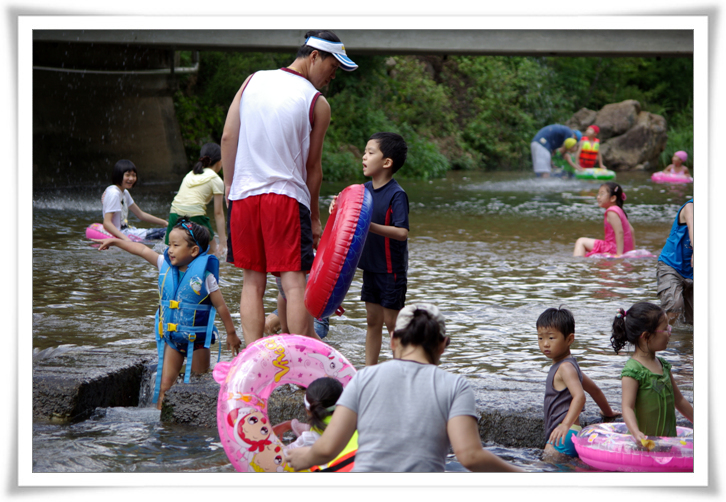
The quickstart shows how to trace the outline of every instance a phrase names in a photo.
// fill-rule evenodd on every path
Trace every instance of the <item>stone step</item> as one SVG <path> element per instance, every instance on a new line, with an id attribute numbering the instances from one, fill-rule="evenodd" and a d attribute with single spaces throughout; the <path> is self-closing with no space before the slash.
<path id="1" fill-rule="evenodd" d="M 117 350 L 106 348 L 71 347 L 35 354 L 33 365 L 33 419 L 60 422 L 75 422 L 88 418 L 97 407 L 138 406 L 143 374 L 156 364 L 156 353 L 151 351 Z M 528 448 L 543 448 L 545 444 L 542 408 L 544 385 L 513 389 L 506 388 L 507 384 L 494 376 L 474 385 L 477 402 L 479 432 L 483 442 L 492 442 L 505 447 Z M 162 423 L 217 429 L 217 402 L 219 389 L 210 372 L 203 375 L 193 375 L 189 384 L 184 384 L 181 377 L 165 395 L 160 416 Z M 303 403 L 304 390 L 294 385 L 283 385 L 274 391 L 268 402 L 268 411 L 271 424 L 275 424 L 295 418 L 306 421 Z M 603 421 L 596 405 L 589 398 L 580 419 L 582 426 Z M 604 391 L 613 408 L 620 408 L 620 397 L 612 389 Z M 692 424 L 678 414 L 678 425 L 692 428 Z"/>
<path id="2" fill-rule="evenodd" d="M 87 419 L 97 407 L 138 406 L 140 388 L 145 367 L 156 362 L 156 354 L 148 351 L 130 351 L 125 347 L 123 351 L 106 347 L 100 348 L 69 346 L 63 346 L 53 349 L 36 352 L 33 359 L 33 419 L 57 422 L 77 422 Z"/>

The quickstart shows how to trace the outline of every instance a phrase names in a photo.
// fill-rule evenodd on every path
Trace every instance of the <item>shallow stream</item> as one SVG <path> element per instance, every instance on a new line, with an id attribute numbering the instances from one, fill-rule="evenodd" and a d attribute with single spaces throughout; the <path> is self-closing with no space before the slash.
<path id="1" fill-rule="evenodd" d="M 562 306 L 571 310 L 576 318 L 576 339 L 573 352 L 585 372 L 609 395 L 619 396 L 619 374 L 628 354 L 615 355 L 609 343 L 611 321 L 617 309 L 641 300 L 658 302 L 655 290 L 655 259 L 599 260 L 572 257 L 574 242 L 580 236 L 603 238 L 603 211 L 595 202 L 599 181 L 536 179 L 529 173 L 490 173 L 450 172 L 446 179 L 429 181 L 400 181 L 410 198 L 409 278 L 407 302 L 431 302 L 445 313 L 452 343 L 442 358 L 441 368 L 467 376 L 479 395 L 489 391 L 543 390 L 549 362 L 538 350 L 534 322 L 545 308 Z M 33 347 L 37 352 L 64 346 L 70 350 L 101 346 L 155 349 L 152 333 L 157 273 L 146 261 L 115 249 L 99 253 L 84 236 L 86 226 L 101 219 L 100 196 L 105 186 L 80 187 L 34 187 L 33 200 Z M 99 409 L 92 419 L 73 425 L 33 424 L 33 472 L 232 472 L 215 431 L 159 423 L 159 412 L 149 407 Z M 677 210 L 693 193 L 693 186 L 654 185 L 646 172 L 617 174 L 627 196 L 625 208 L 636 233 L 636 247 L 658 254 L 664 243 Z M 345 315 L 332 319 L 327 342 L 343 353 L 358 369 L 364 364 L 365 308 L 359 300 L 361 277 L 358 271 L 344 304 Z M 668 349 L 661 354 L 673 364 L 674 376 L 683 394 L 693 400 L 693 326 L 676 324 Z M 137 185 L 130 193 L 144 211 L 166 219 L 178 183 Z M 529 471 L 575 470 L 572 466 L 554 466 L 540 461 L 541 450 L 509 448 L 486 444 L 486 448 Z M 242 273 L 224 262 L 220 267 L 222 293 L 238 326 Z M 321 207 L 325 207 L 345 185 L 325 183 L 321 193 Z M 266 312 L 274 310 L 277 291 L 270 276 L 265 301 Z M 450 471 L 463 469 L 453 458 L 448 464 Z M 162 253 L 163 243 L 153 247 Z"/>

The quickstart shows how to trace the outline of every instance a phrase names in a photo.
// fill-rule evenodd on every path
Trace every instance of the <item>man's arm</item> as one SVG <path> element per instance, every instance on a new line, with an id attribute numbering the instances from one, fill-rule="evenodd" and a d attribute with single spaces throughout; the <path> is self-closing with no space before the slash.
<path id="1" fill-rule="evenodd" d="M 691 249 L 694 245 L 694 235 L 693 228 L 694 218 L 693 203 L 687 203 L 681 212 L 682 217 L 683 221 L 687 224 L 690 242 L 691 242 Z M 693 256 L 692 254 L 691 263 L 692 268 L 693 266 Z"/>
<path id="2" fill-rule="evenodd" d="M 221 142 L 221 149 L 225 188 L 224 199 L 227 202 L 234 175 L 236 156 L 239 138 L 240 126 L 240 104 L 242 93 L 246 86 L 252 75 L 249 75 L 235 96 L 232 103 L 229 108 L 224 127 Z"/>
<path id="3" fill-rule="evenodd" d="M 322 232 L 322 227 L 320 222 L 319 199 L 319 195 L 323 177 L 322 170 L 322 152 L 324 139 L 330 122 L 331 114 L 330 105 L 324 97 L 320 96 L 317 100 L 314 109 L 314 118 L 312 130 L 310 136 L 310 147 L 306 166 L 307 172 L 306 184 L 310 193 L 310 207 L 313 237 L 313 244 L 316 249 Z"/>

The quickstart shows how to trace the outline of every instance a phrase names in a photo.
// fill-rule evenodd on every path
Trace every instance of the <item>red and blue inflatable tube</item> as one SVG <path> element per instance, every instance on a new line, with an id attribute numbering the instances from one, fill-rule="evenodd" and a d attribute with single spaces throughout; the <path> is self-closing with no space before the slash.
<path id="1" fill-rule="evenodd" d="M 327 222 L 308 279 L 305 295 L 305 305 L 310 314 L 319 319 L 331 316 L 340 307 L 351 284 L 362 252 L 371 222 L 373 201 L 372 196 L 363 184 L 349 186 L 344 189 L 337 198 L 334 210 Z"/>

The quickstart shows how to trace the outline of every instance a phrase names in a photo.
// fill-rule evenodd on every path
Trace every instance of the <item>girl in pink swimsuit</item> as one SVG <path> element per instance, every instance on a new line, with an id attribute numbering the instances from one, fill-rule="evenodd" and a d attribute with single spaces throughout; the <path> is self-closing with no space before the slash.
<path id="1" fill-rule="evenodd" d="M 613 182 L 606 182 L 600 186 L 597 197 L 598 205 L 605 209 L 604 226 L 604 240 L 581 237 L 576 241 L 573 256 L 589 256 L 594 254 L 607 253 L 617 256 L 634 249 L 635 245 L 634 231 L 623 208 L 623 204 L 626 198 L 621 186 Z"/>

